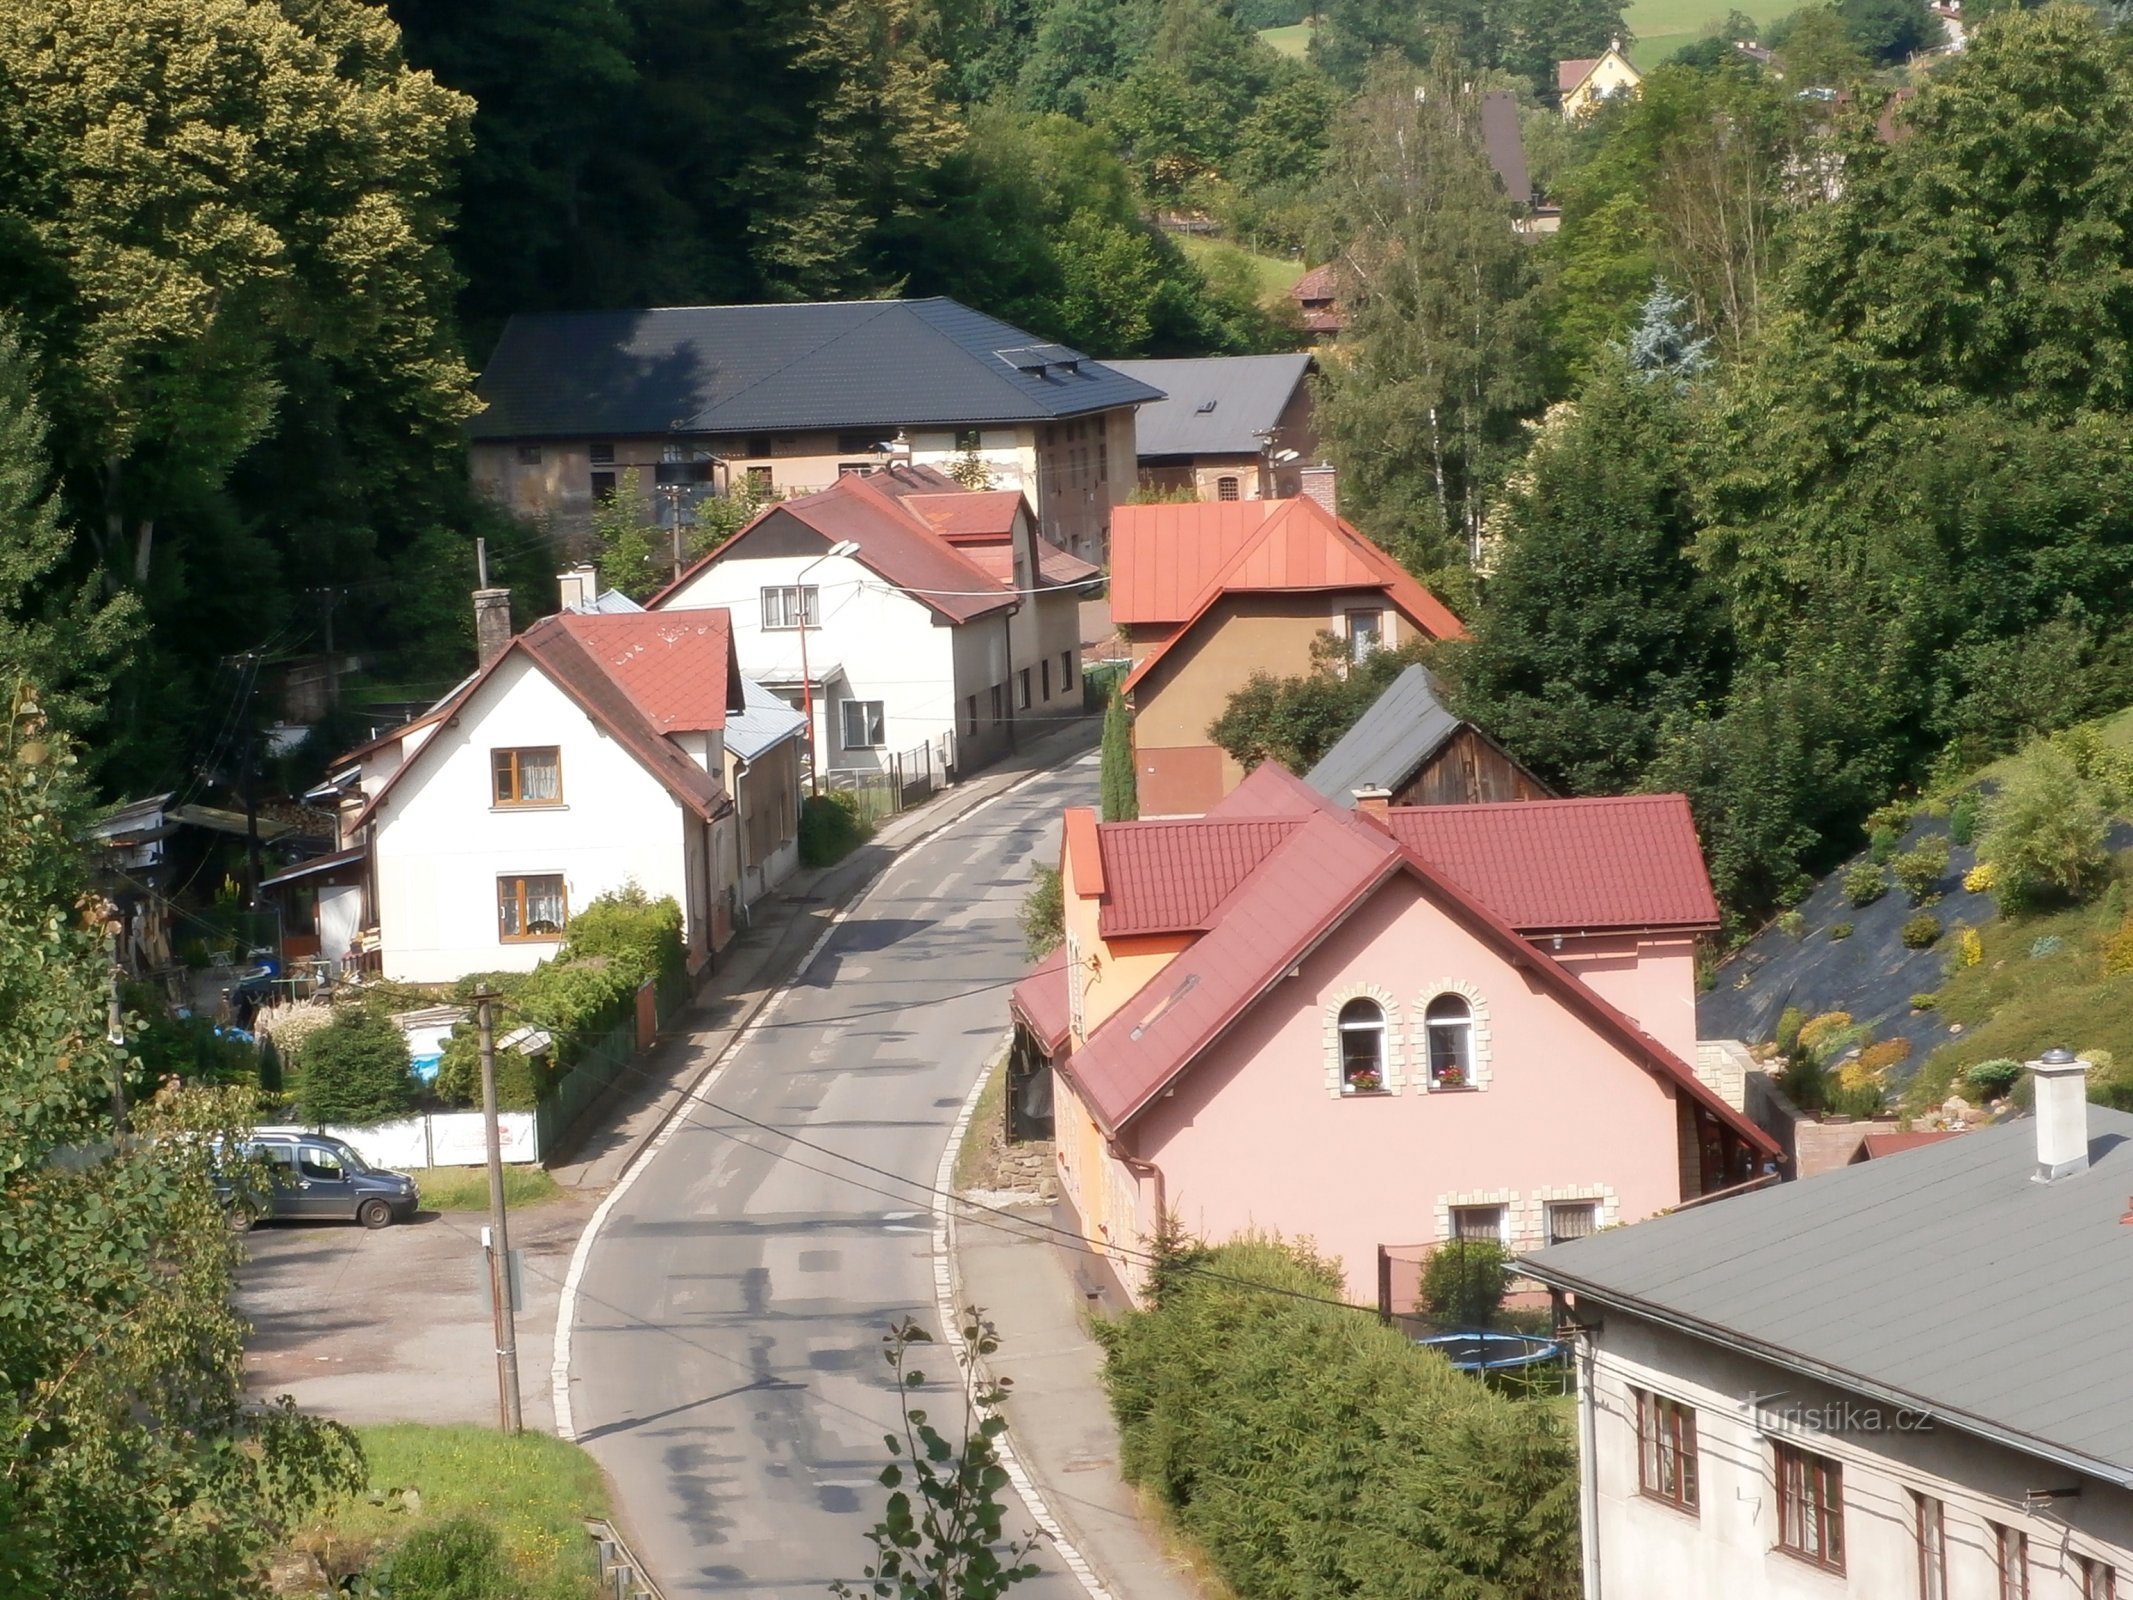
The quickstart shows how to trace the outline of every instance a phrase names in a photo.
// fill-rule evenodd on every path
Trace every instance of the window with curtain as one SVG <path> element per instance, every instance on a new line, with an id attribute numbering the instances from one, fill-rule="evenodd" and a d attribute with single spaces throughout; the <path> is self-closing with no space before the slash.
<path id="1" fill-rule="evenodd" d="M 1698 1451 L 1695 1410 L 1673 1399 L 1641 1390 L 1633 1390 L 1639 1450 L 1639 1481 L 1641 1493 L 1694 1514 L 1699 1506 Z"/>
<path id="2" fill-rule="evenodd" d="M 1841 1573 L 1844 1569 L 1842 1470 L 1840 1463 L 1781 1442 L 1774 1446 L 1779 1518 L 1778 1545 L 1781 1550 L 1818 1566 Z"/>
<path id="3" fill-rule="evenodd" d="M 500 806 L 555 804 L 562 800 L 559 747 L 500 748 L 492 752 L 493 801 Z"/>
<path id="4" fill-rule="evenodd" d="M 1920 1600 L 1947 1600 L 1945 1516 L 1945 1505 L 1936 1498 L 1913 1491 L 1914 1525 L 1916 1534 Z"/>
<path id="5" fill-rule="evenodd" d="M 1374 1093 L 1386 1088 L 1386 1020 L 1383 1008 L 1373 1000 L 1359 998 L 1345 1003 L 1339 1014 L 1337 1027 L 1341 1057 L 1341 1087 L 1343 1093 Z"/>
<path id="6" fill-rule="evenodd" d="M 498 878 L 499 937 L 506 942 L 516 942 L 560 939 L 568 919 L 564 879 L 560 874 L 544 875 L 506 875 Z"/>
<path id="7" fill-rule="evenodd" d="M 1429 1002 L 1425 1011 L 1425 1031 L 1431 1087 L 1436 1088 L 1456 1088 L 1473 1086 L 1473 1017 L 1471 1005 L 1464 997 L 1456 994 L 1440 994 Z"/>
<path id="8" fill-rule="evenodd" d="M 2025 1532 L 2000 1524 L 1988 1524 L 1993 1535 L 1998 1600 L 2029 1600 L 2029 1569 L 2027 1536 Z"/>

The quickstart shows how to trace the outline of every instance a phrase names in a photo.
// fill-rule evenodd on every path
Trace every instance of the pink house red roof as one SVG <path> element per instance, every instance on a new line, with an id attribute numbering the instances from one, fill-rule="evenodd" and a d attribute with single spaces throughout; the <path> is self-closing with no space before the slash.
<path id="1" fill-rule="evenodd" d="M 666 613 L 565 613 L 554 619 L 617 684 L 656 731 L 668 734 L 724 730 L 727 712 L 744 710 L 739 673 L 731 669 L 733 650 L 729 614 L 724 608 Z"/>
<path id="2" fill-rule="evenodd" d="M 1105 939 L 1140 934 L 1206 930 L 1217 907 L 1301 824 L 1302 818 L 1267 818 L 1230 821 L 1195 819 L 1102 824 L 1097 833 L 1107 891 L 1100 906 L 1099 931 Z"/>
<path id="3" fill-rule="evenodd" d="M 1678 793 L 1624 797 L 1395 808 L 1387 816 L 1392 832 L 1404 845 L 1520 930 L 1527 933 L 1638 928 L 1708 929 L 1720 920 L 1687 801 Z"/>
<path id="4" fill-rule="evenodd" d="M 1069 1012 L 1065 973 L 1066 952 L 1062 945 L 1037 962 L 1011 993 L 1011 1008 L 1051 1054 L 1057 1054 L 1069 1039 Z"/>

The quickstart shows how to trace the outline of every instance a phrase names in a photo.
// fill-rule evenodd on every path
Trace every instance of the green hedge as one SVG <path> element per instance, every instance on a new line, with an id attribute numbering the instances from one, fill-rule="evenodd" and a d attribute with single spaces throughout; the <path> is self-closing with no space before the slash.
<path id="1" fill-rule="evenodd" d="M 1343 1298 L 1339 1271 L 1299 1248 L 1249 1239 L 1187 1256 L 1162 1276 L 1155 1308 L 1099 1325 L 1111 1398 L 1122 1430 L 1124 1475 L 1159 1498 L 1243 1600 L 1408 1600 L 1423 1595 L 1479 1600 L 1569 1600 L 1579 1592 L 1576 1453 L 1570 1417 L 1561 1403 L 1503 1397 L 1364 1312 L 1299 1297 Z"/>
<path id="2" fill-rule="evenodd" d="M 869 838 L 874 830 L 859 815 L 857 796 L 847 791 L 808 796 L 802 803 L 796 840 L 801 864 L 812 869 L 834 864 Z"/>

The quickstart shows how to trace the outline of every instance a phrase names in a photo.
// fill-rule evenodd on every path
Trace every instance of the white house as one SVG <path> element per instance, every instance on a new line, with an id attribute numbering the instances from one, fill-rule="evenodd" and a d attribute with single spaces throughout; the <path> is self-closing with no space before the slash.
<path id="1" fill-rule="evenodd" d="M 545 619 L 503 645 L 471 679 L 429 715 L 362 753 L 364 800 L 344 826 L 344 841 L 367 854 L 380 967 L 387 976 L 417 982 L 444 982 L 476 970 L 527 969 L 556 952 L 575 907 L 633 880 L 653 896 L 671 896 L 684 908 L 690 961 L 699 968 L 730 938 L 744 872 L 745 842 L 726 783 L 728 718 L 748 710 L 724 612 L 565 614 Z"/>
<path id="2" fill-rule="evenodd" d="M 871 773 L 926 764 L 956 776 L 994 761 L 1025 735 L 1080 712 L 1078 601 L 1100 571 L 1039 537 L 1025 499 L 1015 490 L 969 491 L 933 468 L 894 465 L 876 474 L 847 476 L 821 492 L 771 506 L 649 602 L 656 614 L 719 606 L 730 610 L 741 671 L 798 706 L 813 701 L 812 755 L 817 771 Z"/>
<path id="3" fill-rule="evenodd" d="M 1900 1600 L 2116 1600 L 2121 1574 L 2133 1575 L 2133 1383 L 2126 1378 L 2125 1334 L 2133 1319 L 2133 1117 L 2085 1103 L 2085 1063 L 2059 1050 L 2034 1063 L 2037 1116 L 1530 1254 L 1521 1268 L 1554 1290 L 1577 1344 L 1586 1600 Z"/>

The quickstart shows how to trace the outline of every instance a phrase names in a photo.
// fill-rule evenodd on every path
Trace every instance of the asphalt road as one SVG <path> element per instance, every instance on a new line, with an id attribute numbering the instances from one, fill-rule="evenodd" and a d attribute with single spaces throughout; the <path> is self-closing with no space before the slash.
<path id="1" fill-rule="evenodd" d="M 692 1117 L 652 1156 L 606 1220 L 582 1276 L 570 1365 L 577 1434 L 610 1474 L 633 1541 L 667 1595 L 821 1596 L 834 1578 L 858 1579 L 886 1491 L 877 1482 L 897 1404 L 879 1341 L 892 1322 L 908 1314 L 936 1332 L 929 1190 L 955 1116 L 1007 1028 L 1007 991 L 1026 965 L 1016 918 L 1035 859 L 1050 858 L 1061 806 L 1094 801 L 1097 767 L 1093 752 L 998 799 L 897 860 L 781 1002 L 770 1024 L 743 1042 Z M 1063 1600 L 1082 1592 L 1054 1560 L 1017 1597 Z M 792 1131 L 836 1154 L 804 1149 L 742 1118 Z M 913 1181 L 908 1187 L 858 1169 L 842 1155 Z M 952 1410 L 951 1395 L 933 1398 L 936 1421 Z M 1015 1506 L 1009 1532 L 1030 1526 Z"/>

